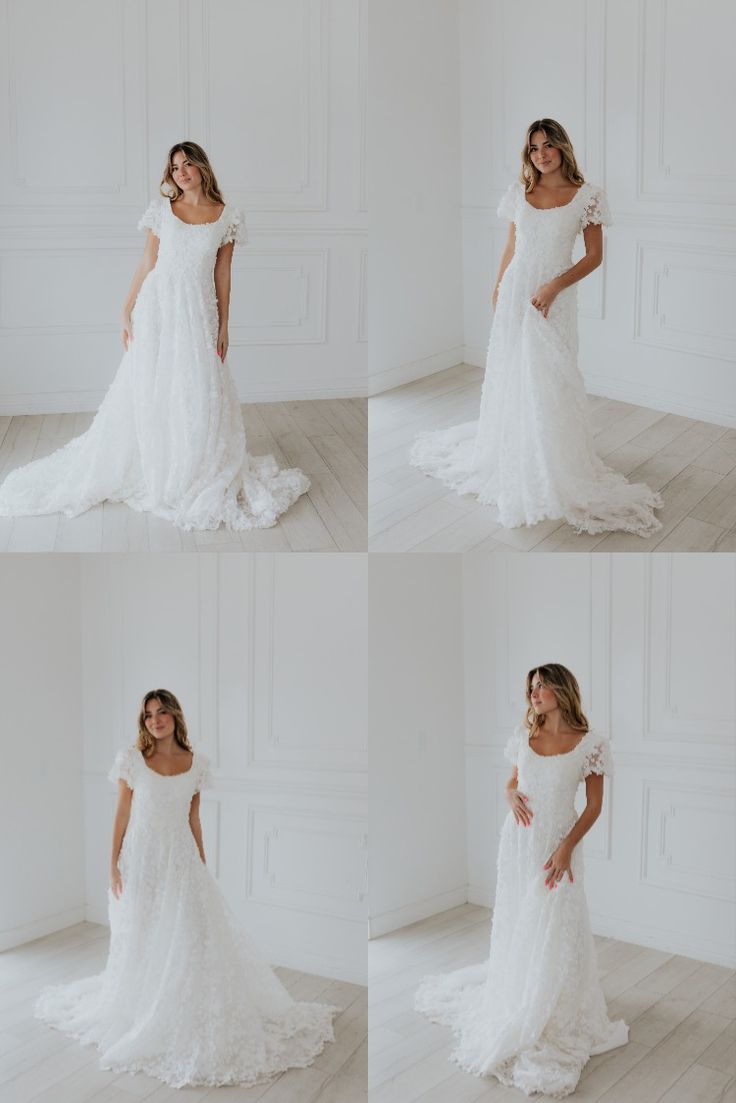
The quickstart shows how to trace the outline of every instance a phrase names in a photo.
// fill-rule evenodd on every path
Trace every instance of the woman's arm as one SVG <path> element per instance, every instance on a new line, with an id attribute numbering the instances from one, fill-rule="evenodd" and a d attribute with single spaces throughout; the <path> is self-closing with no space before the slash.
<path id="1" fill-rule="evenodd" d="M 530 825 L 533 814 L 527 804 L 528 798 L 525 794 L 518 792 L 518 770 L 515 766 L 512 775 L 506 784 L 506 799 L 511 808 L 517 823 L 522 826 L 526 826 Z"/>
<path id="2" fill-rule="evenodd" d="M 504 274 L 513 257 L 515 250 L 515 224 L 510 222 L 507 238 L 502 255 L 497 278 L 492 297 L 492 306 L 495 311 L 500 284 Z"/>
<path id="3" fill-rule="evenodd" d="M 572 883 L 571 859 L 574 848 L 590 829 L 600 815 L 603 801 L 604 779 L 603 774 L 590 774 L 586 779 L 586 807 L 573 827 L 557 848 L 543 868 L 548 871 L 545 884 L 552 888 L 561 880 L 566 871 Z"/>
<path id="4" fill-rule="evenodd" d="M 118 798 L 113 825 L 112 847 L 110 871 L 110 886 L 114 896 L 119 897 L 123 889 L 122 882 L 118 866 L 118 860 L 124 837 L 129 822 L 133 792 L 124 780 L 118 779 Z"/>
<path id="5" fill-rule="evenodd" d="M 219 326 L 217 344 L 217 352 L 223 362 L 229 345 L 228 330 L 229 310 L 231 283 L 231 267 L 234 243 L 230 242 L 219 248 L 216 259 L 214 271 L 214 279 L 218 310 Z"/>
<path id="6" fill-rule="evenodd" d="M 565 272 L 551 281 L 541 286 L 531 300 L 532 304 L 546 317 L 550 306 L 558 294 L 563 290 L 579 281 L 601 265 L 603 258 L 603 231 L 601 225 L 588 225 L 583 232 L 586 254 L 578 262 Z"/>
<path id="7" fill-rule="evenodd" d="M 189 822 L 192 833 L 200 855 L 201 861 L 206 865 L 206 859 L 203 845 L 202 832 L 199 812 L 200 806 L 200 792 L 194 794 L 191 802 L 189 816 Z"/>
<path id="8" fill-rule="evenodd" d="M 132 337 L 131 314 L 142 284 L 146 276 L 154 267 L 157 260 L 159 245 L 159 238 L 149 229 L 146 239 L 143 256 L 135 272 L 128 296 L 124 305 L 122 318 L 123 326 L 123 342 L 126 350 Z"/>

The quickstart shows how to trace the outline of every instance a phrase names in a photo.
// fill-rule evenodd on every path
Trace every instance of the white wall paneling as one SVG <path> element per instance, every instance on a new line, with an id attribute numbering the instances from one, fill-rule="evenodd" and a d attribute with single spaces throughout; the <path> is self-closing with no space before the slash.
<path id="1" fill-rule="evenodd" d="M 389 555 L 370 556 L 370 687 L 371 691 L 370 818 L 370 931 L 374 937 L 466 901 L 464 789 L 463 784 L 463 663 L 461 561 L 457 555 Z"/>
<path id="2" fill-rule="evenodd" d="M 5 630 L 0 636 L 0 699 L 2 703 L 2 726 L 0 730 L 4 783 L 0 811 L 0 951 L 81 921 L 85 915 L 85 886 L 83 852 L 83 788 L 81 771 L 82 745 L 79 690 L 81 674 L 79 607 L 79 565 L 75 556 L 6 554 L 0 564 L 0 600 Z"/>
<path id="3" fill-rule="evenodd" d="M 38 839 L 58 838 L 68 849 L 57 870 L 65 876 L 63 890 L 56 885 L 56 868 L 40 879 L 37 870 L 46 866 L 45 852 L 32 862 L 33 893 L 14 864 L 13 898 L 20 902 L 0 918 L 0 940 L 57 929 L 83 918 L 106 923 L 110 833 L 116 792 L 106 777 L 116 750 L 136 741 L 138 705 L 144 692 L 162 686 L 175 691 L 184 709 L 193 746 L 211 758 L 216 784 L 202 795 L 202 821 L 209 866 L 235 912 L 257 944 L 273 962 L 361 983 L 364 979 L 367 854 L 365 802 L 367 567 L 364 555 L 142 555 L 2 557 L 0 585 L 8 595 L 5 609 L 24 608 L 27 627 L 15 635 L 2 667 L 8 680 L 2 698 L 12 697 L 12 686 L 44 688 L 43 705 L 19 699 L 10 719 L 26 714 L 18 799 L 33 810 L 50 785 L 52 768 L 74 780 L 57 823 L 55 788 L 47 797 Z M 35 896 L 47 882 L 63 905 L 43 911 Z M 43 635 L 38 630 L 36 605 L 46 616 Z M 49 733 L 35 729 L 39 706 Z M 40 745 L 30 756 L 28 743 L 35 739 Z M 47 722 L 51 710 L 61 731 Z M 44 919 L 57 925 L 36 930 Z"/>
<path id="4" fill-rule="evenodd" d="M 370 363 L 371 391 L 375 393 L 453 365 L 463 359 L 460 197 L 461 192 L 458 15 L 457 0 L 405 0 L 400 5 L 387 0 L 371 0 L 369 6 L 369 162 L 368 181 L 371 242 Z"/>
<path id="5" fill-rule="evenodd" d="M 258 0 L 126 0 L 94 6 L 72 0 L 61 15 L 51 0 L 7 1 L 0 12 L 4 80 L 0 82 L 0 130 L 10 166 L 0 183 L 0 408 L 4 413 L 90 410 L 97 406 L 121 359 L 118 316 L 144 242 L 134 225 L 158 188 L 165 153 L 173 142 L 187 136 L 201 143 L 209 154 L 227 201 L 245 209 L 251 245 L 234 253 L 229 363 L 243 401 L 365 394 L 366 338 L 355 318 L 364 318 L 366 225 L 366 19 L 361 0 L 286 0 L 270 5 Z"/>

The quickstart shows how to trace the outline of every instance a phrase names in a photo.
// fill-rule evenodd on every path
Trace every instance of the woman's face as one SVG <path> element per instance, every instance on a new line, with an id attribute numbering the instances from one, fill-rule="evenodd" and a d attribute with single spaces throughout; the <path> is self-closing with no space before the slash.
<path id="1" fill-rule="evenodd" d="M 152 698 L 146 703 L 144 714 L 145 727 L 151 736 L 157 740 L 173 735 L 175 728 L 175 722 L 173 716 L 165 710 L 158 698 Z"/>
<path id="2" fill-rule="evenodd" d="M 199 169 L 193 163 L 189 161 L 184 153 L 180 151 L 174 155 L 172 162 L 172 177 L 177 186 L 184 192 L 195 189 L 201 185 L 201 174 Z"/>
<path id="3" fill-rule="evenodd" d="M 534 166 L 542 175 L 551 173 L 560 167 L 562 160 L 562 156 L 559 150 L 551 145 L 544 131 L 540 130 L 533 132 L 530 143 L 530 157 Z"/>
<path id="4" fill-rule="evenodd" d="M 553 691 L 548 687 L 544 683 L 536 671 L 531 681 L 530 692 L 531 703 L 537 715 L 546 714 L 557 708 L 557 700 Z"/>

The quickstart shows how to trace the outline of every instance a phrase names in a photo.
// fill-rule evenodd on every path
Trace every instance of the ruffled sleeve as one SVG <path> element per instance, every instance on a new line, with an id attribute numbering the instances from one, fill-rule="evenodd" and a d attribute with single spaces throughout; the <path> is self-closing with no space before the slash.
<path id="1" fill-rule="evenodd" d="M 108 780 L 116 784 L 118 780 L 124 780 L 131 790 L 135 789 L 136 768 L 138 752 L 136 747 L 130 747 L 117 752 L 113 765 L 108 774 Z"/>
<path id="2" fill-rule="evenodd" d="M 213 786 L 213 780 L 209 760 L 206 756 L 196 753 L 196 768 L 195 793 Z"/>
<path id="3" fill-rule="evenodd" d="M 581 216 L 581 232 L 589 225 L 603 225 L 608 226 L 612 224 L 612 218 L 606 194 L 602 188 L 595 186 L 591 186 L 591 191 L 585 202 Z"/>
<path id="4" fill-rule="evenodd" d="M 163 207 L 163 202 L 169 202 L 162 197 L 158 197 L 151 202 L 139 221 L 137 228 L 140 230 L 149 229 L 160 238 L 160 230 Z"/>
<path id="5" fill-rule="evenodd" d="M 524 729 L 518 727 L 508 740 L 504 750 L 504 756 L 513 766 L 517 766 L 519 754 L 522 744 L 522 733 Z"/>
<path id="6" fill-rule="evenodd" d="M 497 209 L 497 214 L 499 218 L 515 221 L 516 217 L 516 206 L 519 193 L 521 186 L 518 182 L 514 182 L 508 187 L 501 200 Z"/>
<path id="7" fill-rule="evenodd" d="M 587 745 L 584 752 L 581 773 L 583 779 L 592 774 L 612 776 L 613 772 L 613 762 L 610 742 L 607 737 L 599 735 L 592 735 L 587 741 Z"/>
<path id="8" fill-rule="evenodd" d="M 239 208 L 228 208 L 226 213 L 225 222 L 225 229 L 219 245 L 223 245 L 232 242 L 239 245 L 246 245 L 248 238 L 244 214 Z"/>

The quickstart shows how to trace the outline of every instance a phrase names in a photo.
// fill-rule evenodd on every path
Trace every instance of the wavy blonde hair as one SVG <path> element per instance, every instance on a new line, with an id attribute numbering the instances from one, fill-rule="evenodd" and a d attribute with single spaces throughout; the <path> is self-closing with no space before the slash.
<path id="1" fill-rule="evenodd" d="M 224 199 L 221 193 L 212 167 L 205 151 L 196 143 L 187 140 L 174 145 L 169 151 L 166 164 L 160 186 L 160 193 L 172 201 L 177 199 L 184 193 L 175 182 L 173 176 L 173 159 L 176 153 L 181 152 L 193 164 L 198 168 L 202 177 L 202 190 L 205 197 L 211 201 L 224 204 Z"/>
<path id="2" fill-rule="evenodd" d="M 176 696 L 166 689 L 154 689 L 145 694 L 142 700 L 138 720 L 138 727 L 137 748 L 145 757 L 149 757 L 154 749 L 155 741 L 145 727 L 145 711 L 150 700 L 157 699 L 165 711 L 171 715 L 175 723 L 174 738 L 175 742 L 184 750 L 193 751 L 188 739 L 188 731 L 182 708 Z"/>
<path id="3" fill-rule="evenodd" d="M 588 720 L 583 712 L 579 684 L 571 671 L 561 664 L 551 663 L 536 667 L 529 671 L 526 677 L 526 691 L 527 709 L 524 720 L 530 738 L 536 738 L 546 723 L 544 714 L 538 716 L 531 705 L 531 689 L 534 676 L 538 674 L 544 685 L 554 693 L 564 721 L 572 730 L 585 732 L 589 730 Z"/>
<path id="4" fill-rule="evenodd" d="M 533 134 L 541 130 L 553 147 L 559 150 L 562 159 L 560 170 L 564 178 L 577 186 L 584 184 L 584 178 L 577 164 L 571 141 L 563 126 L 555 120 L 548 118 L 534 120 L 528 127 L 524 146 L 521 153 L 522 163 L 520 178 L 527 194 L 533 191 L 539 180 L 541 175 L 531 161 L 530 150 Z"/>

